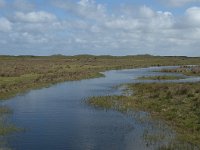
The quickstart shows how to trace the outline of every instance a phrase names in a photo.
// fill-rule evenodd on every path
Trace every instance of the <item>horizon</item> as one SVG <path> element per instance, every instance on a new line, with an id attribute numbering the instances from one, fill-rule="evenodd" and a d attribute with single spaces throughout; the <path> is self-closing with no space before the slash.
<path id="1" fill-rule="evenodd" d="M 143 55 L 147 54 L 157 56 L 177 56 L 200 57 L 200 41 L 200 0 L 180 0 L 176 1 L 170 0 L 153 0 L 149 1 L 141 0 L 134 0 L 136 1 L 126 0 L 122 1 L 118 0 L 114 1 L 110 0 L 59 0 L 55 1 L 51 0 L 0 0 L 0 55 L 9 55 L 13 56 L 22 55 L 47 56 L 55 55 L 59 54 L 68 56 L 81 55 L 107 55 L 116 56 L 139 55 Z"/>
<path id="2" fill-rule="evenodd" d="M 88 54 L 84 54 L 68 55 L 60 54 L 44 55 L 1 55 L 0 53 L 0 57 L 72 57 L 81 56 L 85 57 L 83 56 L 99 57 L 106 57 L 104 56 L 109 57 L 132 57 L 139 56 L 154 57 L 179 57 L 194 58 L 199 58 L 200 56 L 192 56 L 176 55 L 159 55 L 143 54 L 127 55 L 105 55 L 107 54 L 103 55 L 98 55 Z"/>

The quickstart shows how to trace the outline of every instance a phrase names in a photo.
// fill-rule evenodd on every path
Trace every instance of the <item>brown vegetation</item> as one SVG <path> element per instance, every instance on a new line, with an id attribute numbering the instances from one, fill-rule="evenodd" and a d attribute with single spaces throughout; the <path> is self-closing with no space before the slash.
<path id="1" fill-rule="evenodd" d="M 181 66 L 181 67 L 174 69 L 162 69 L 161 72 L 165 72 L 176 73 L 181 73 L 187 75 L 196 76 L 200 76 L 200 66 Z"/>

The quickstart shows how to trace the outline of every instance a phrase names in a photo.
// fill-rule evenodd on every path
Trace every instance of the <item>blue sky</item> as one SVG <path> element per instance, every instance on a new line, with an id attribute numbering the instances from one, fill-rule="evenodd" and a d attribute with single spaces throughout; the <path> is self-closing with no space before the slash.
<path id="1" fill-rule="evenodd" d="M 200 56 L 199 44 L 200 34 L 200 0 L 133 0 L 58 0 L 0 0 L 0 55 L 48 55 L 59 54 L 70 55 L 83 54 L 106 55 L 132 55 L 141 54 L 164 55 L 175 55 Z"/>

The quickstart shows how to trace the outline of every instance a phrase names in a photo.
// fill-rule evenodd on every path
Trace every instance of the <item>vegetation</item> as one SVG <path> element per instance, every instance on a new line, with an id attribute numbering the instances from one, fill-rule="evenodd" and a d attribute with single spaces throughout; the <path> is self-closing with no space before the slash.
<path id="1" fill-rule="evenodd" d="M 128 86 L 130 90 L 134 91 L 132 96 L 115 96 L 93 97 L 87 101 L 90 105 L 107 109 L 113 109 L 121 111 L 136 110 L 140 110 L 150 112 L 152 115 L 154 117 L 166 120 L 167 123 L 171 126 L 177 131 L 179 140 L 189 142 L 200 146 L 200 87 L 200 83 L 141 83 L 137 84 L 131 84 Z"/>
<path id="2" fill-rule="evenodd" d="M 11 133 L 19 131 L 20 129 L 13 125 L 4 123 L 0 123 L 0 135 L 2 136 L 7 135 Z"/>
<path id="3" fill-rule="evenodd" d="M 200 66 L 181 66 L 181 67 L 174 69 L 162 69 L 161 72 L 165 72 L 176 73 L 181 73 L 186 75 L 195 76 L 200 76 Z"/>
<path id="4" fill-rule="evenodd" d="M 137 79 L 144 80 L 174 80 L 183 79 L 183 77 L 179 76 L 150 76 L 146 77 L 148 76 L 144 76 Z"/>
<path id="5" fill-rule="evenodd" d="M 12 113 L 12 110 L 9 108 L 5 106 L 0 106 L 0 116 L 5 114 L 9 114 Z"/>
<path id="6" fill-rule="evenodd" d="M 13 113 L 11 112 L 13 111 L 9 108 L 5 106 L 0 106 L 0 136 L 4 135 L 8 135 L 6 134 L 10 133 L 20 130 L 13 125 L 9 123 L 8 124 L 4 117 L 5 115 Z"/>
<path id="7" fill-rule="evenodd" d="M 124 69 L 140 67 L 156 66 L 177 65 L 184 65 L 191 64 L 200 65 L 199 58 L 179 57 L 156 57 L 148 55 L 130 56 L 119 57 L 109 56 L 97 56 L 87 55 L 69 56 L 56 55 L 52 56 L 45 57 L 27 56 L 20 56 L 16 57 L 12 56 L 0 56 L 0 99 L 6 99 L 17 94 L 18 93 L 26 91 L 30 89 L 43 87 L 52 84 L 60 82 L 73 80 L 77 80 L 103 76 L 98 72 L 114 69 Z"/>

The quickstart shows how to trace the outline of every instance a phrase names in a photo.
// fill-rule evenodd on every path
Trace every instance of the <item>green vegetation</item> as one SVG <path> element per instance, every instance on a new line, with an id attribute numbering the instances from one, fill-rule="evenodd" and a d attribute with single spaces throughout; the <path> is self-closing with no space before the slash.
<path id="1" fill-rule="evenodd" d="M 148 55 L 132 56 L 117 57 L 111 56 L 97 56 L 87 55 L 69 56 L 55 55 L 53 56 L 44 57 L 26 56 L 20 56 L 16 57 L 12 56 L 0 56 L 0 99 L 6 99 L 19 93 L 24 92 L 30 89 L 43 87 L 48 86 L 55 83 L 66 81 L 74 80 L 78 80 L 103 76 L 98 72 L 114 69 L 124 69 L 140 67 L 158 66 L 162 66 L 171 65 L 169 66 L 178 65 L 184 65 L 191 64 L 200 65 L 199 58 L 179 57 L 156 57 Z"/>
<path id="2" fill-rule="evenodd" d="M 129 90 L 132 90 L 134 94 L 130 96 L 115 96 L 93 97 L 87 101 L 90 105 L 107 109 L 114 109 L 119 111 L 138 110 L 146 111 L 151 113 L 153 117 L 163 119 L 175 130 L 177 131 L 178 135 L 178 140 L 188 142 L 198 145 L 200 145 L 200 88 L 200 83 L 141 83 L 137 84 L 131 84 L 128 86 Z"/>
<path id="3" fill-rule="evenodd" d="M 0 106 L 0 136 L 9 134 L 10 133 L 14 132 L 19 131 L 19 128 L 18 128 L 13 125 L 9 123 L 8 124 L 4 117 L 5 115 L 13 113 L 11 112 L 13 111 L 9 108 L 5 106 Z"/>
<path id="4" fill-rule="evenodd" d="M 0 135 L 3 136 L 7 135 L 14 132 L 20 131 L 20 129 L 13 125 L 2 123 L 0 123 Z"/>
<path id="5" fill-rule="evenodd" d="M 161 72 L 165 72 L 176 73 L 180 73 L 191 76 L 200 76 L 200 66 L 181 66 L 181 67 L 174 69 L 162 69 Z"/>
<path id="6" fill-rule="evenodd" d="M 179 76 L 150 76 L 146 77 L 148 76 L 145 76 L 137 78 L 140 80 L 172 80 L 185 79 L 183 77 Z"/>
<path id="7" fill-rule="evenodd" d="M 0 106 L 0 116 L 5 114 L 9 114 L 12 113 L 12 110 L 9 108 L 5 106 Z"/>

